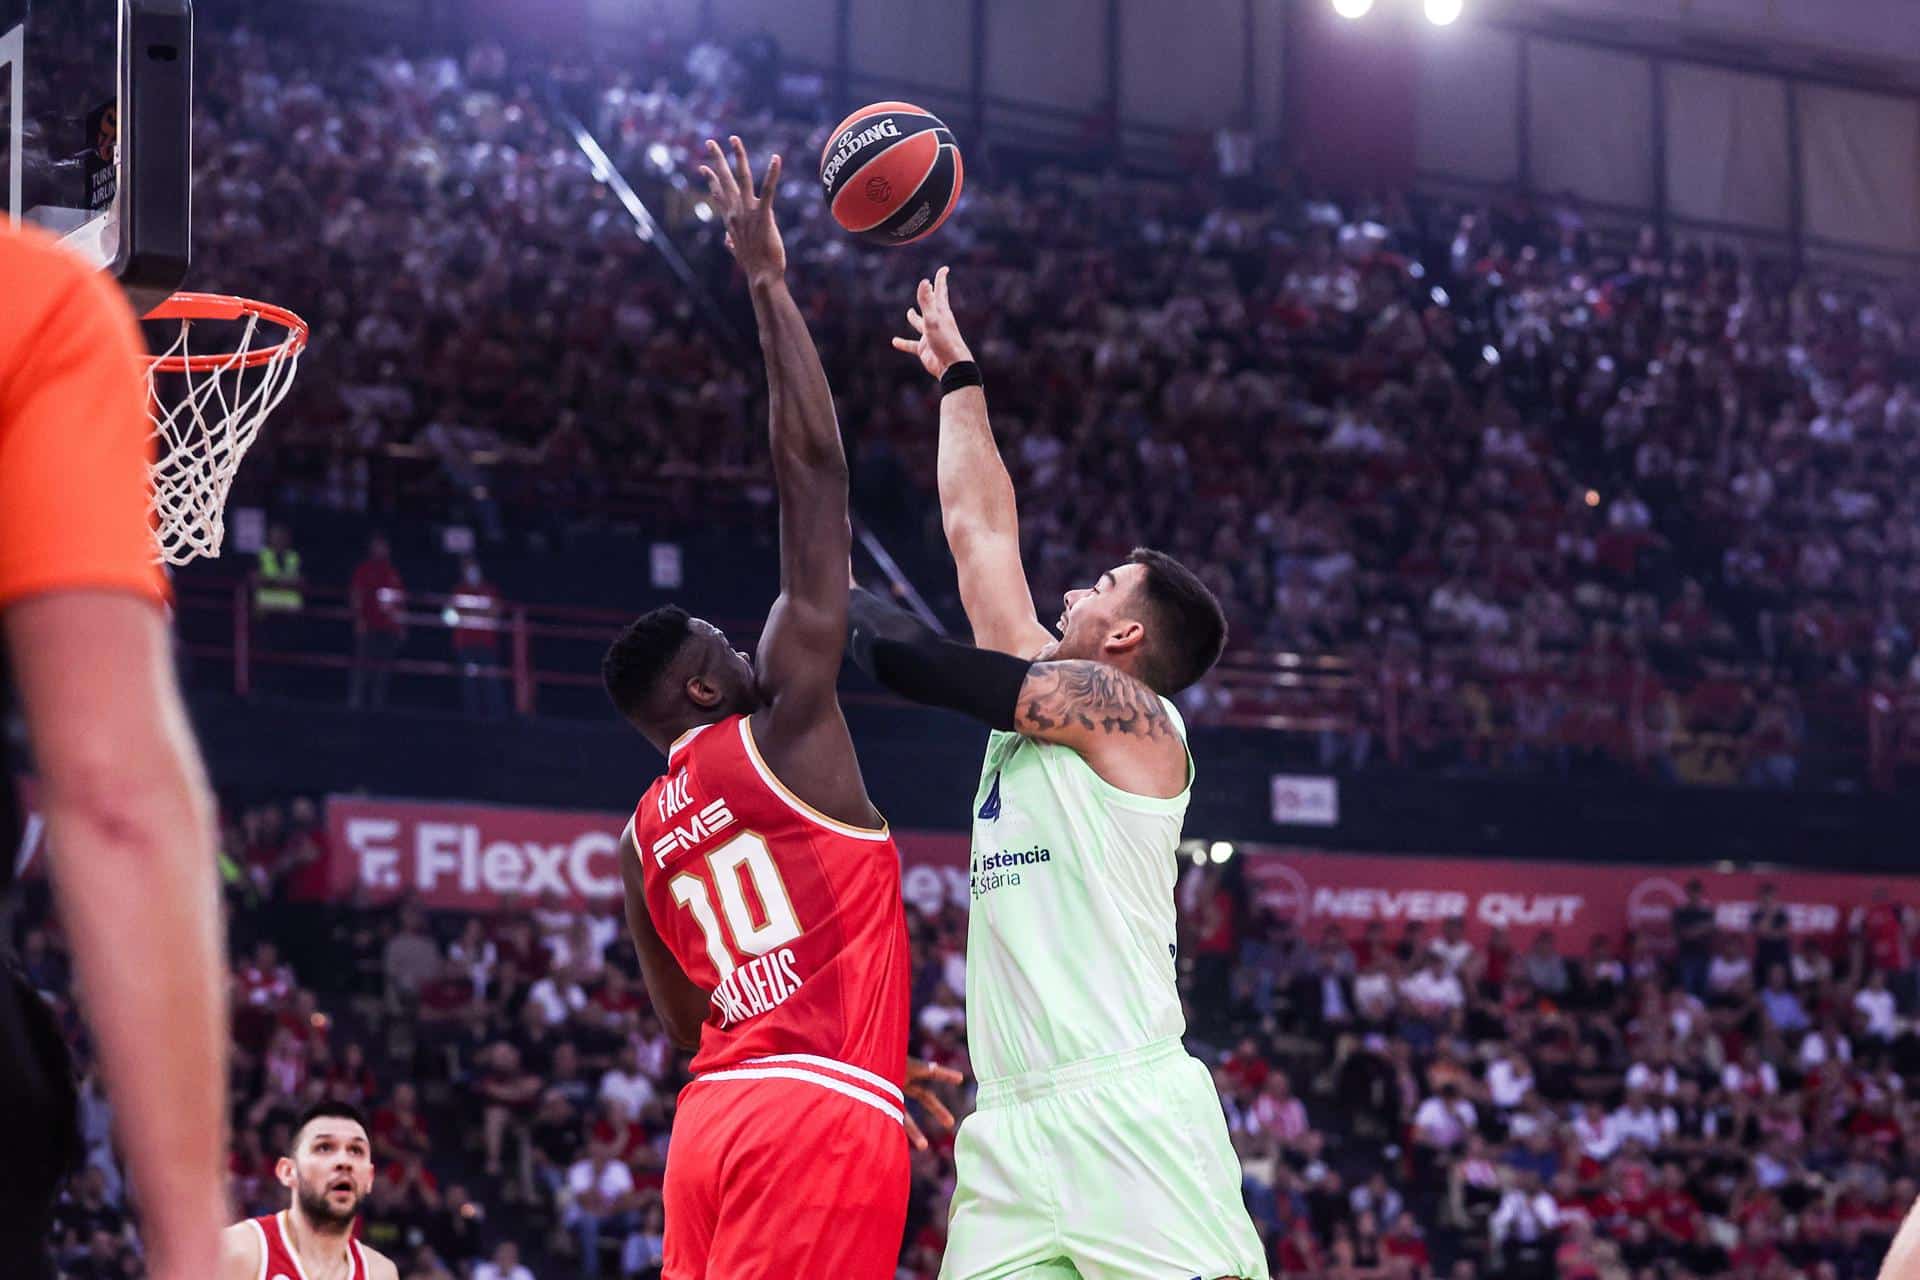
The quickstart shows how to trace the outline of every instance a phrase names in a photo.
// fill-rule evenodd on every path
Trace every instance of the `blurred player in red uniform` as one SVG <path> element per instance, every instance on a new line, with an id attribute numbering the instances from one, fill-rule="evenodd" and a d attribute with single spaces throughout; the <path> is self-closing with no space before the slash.
<path id="1" fill-rule="evenodd" d="M 666 1177 L 665 1280 L 755 1280 L 801 1276 L 889 1280 L 902 1242 L 909 1186 L 906 1092 L 928 1102 L 936 1119 L 952 1123 L 923 1087 L 928 1077 L 958 1081 L 958 1072 L 907 1065 L 910 970 L 897 849 L 869 799 L 836 694 L 849 597 L 848 471 L 825 372 L 785 280 L 785 252 L 772 210 L 782 161 L 775 156 L 757 196 L 745 150 L 736 137 L 730 159 L 712 142 L 706 178 L 751 291 L 769 382 L 771 447 L 780 506 L 781 590 L 752 662 L 714 627 L 671 606 L 642 616 L 616 639 L 603 666 L 608 691 L 622 715 L 667 755 L 667 770 L 642 799 L 621 842 L 627 913 L 649 992 L 675 1042 L 698 1051 L 678 1108 Z"/>

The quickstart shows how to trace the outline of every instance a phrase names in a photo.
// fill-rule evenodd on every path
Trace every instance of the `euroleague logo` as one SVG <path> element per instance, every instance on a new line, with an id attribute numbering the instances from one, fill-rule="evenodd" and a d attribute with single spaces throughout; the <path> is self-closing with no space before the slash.
<path id="1" fill-rule="evenodd" d="M 876 175 L 867 180 L 864 187 L 866 198 L 877 204 L 887 204 L 893 199 L 893 190 L 889 181 L 883 176 Z"/>
<path id="2" fill-rule="evenodd" d="M 1631 927 L 1669 924 L 1673 912 L 1684 900 L 1684 893 L 1681 887 L 1671 879 L 1656 878 L 1640 881 L 1629 894 L 1627 902 L 1627 915 Z"/>

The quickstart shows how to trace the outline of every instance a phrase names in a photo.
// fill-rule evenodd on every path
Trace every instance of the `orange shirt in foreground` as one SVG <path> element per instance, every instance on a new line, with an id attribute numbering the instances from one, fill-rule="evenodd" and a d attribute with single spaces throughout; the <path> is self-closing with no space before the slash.
<path id="1" fill-rule="evenodd" d="M 119 589 L 163 601 L 167 593 L 150 526 L 149 467 L 154 451 L 143 361 L 145 347 L 136 319 L 117 285 L 39 231 L 0 226 L 0 608 L 36 594 L 69 589 Z"/>

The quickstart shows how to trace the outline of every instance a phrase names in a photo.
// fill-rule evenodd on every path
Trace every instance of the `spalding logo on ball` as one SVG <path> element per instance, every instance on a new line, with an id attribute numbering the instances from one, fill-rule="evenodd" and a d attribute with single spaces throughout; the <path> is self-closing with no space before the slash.
<path id="1" fill-rule="evenodd" d="M 912 243 L 934 232 L 949 217 L 961 194 L 964 172 L 960 153 L 951 132 L 940 119 L 923 109 L 901 102 L 882 102 L 864 108 L 845 119 L 830 137 L 822 154 L 820 174 L 834 218 L 845 230 L 870 243 L 894 247 Z"/>

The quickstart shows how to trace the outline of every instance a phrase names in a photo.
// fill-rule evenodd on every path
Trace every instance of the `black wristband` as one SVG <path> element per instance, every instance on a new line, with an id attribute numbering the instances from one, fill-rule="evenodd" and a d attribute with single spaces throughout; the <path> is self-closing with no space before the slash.
<path id="1" fill-rule="evenodd" d="M 940 378 L 941 391 L 943 396 L 967 387 L 984 387 L 983 378 L 976 361 L 961 361 L 952 364 Z"/>

